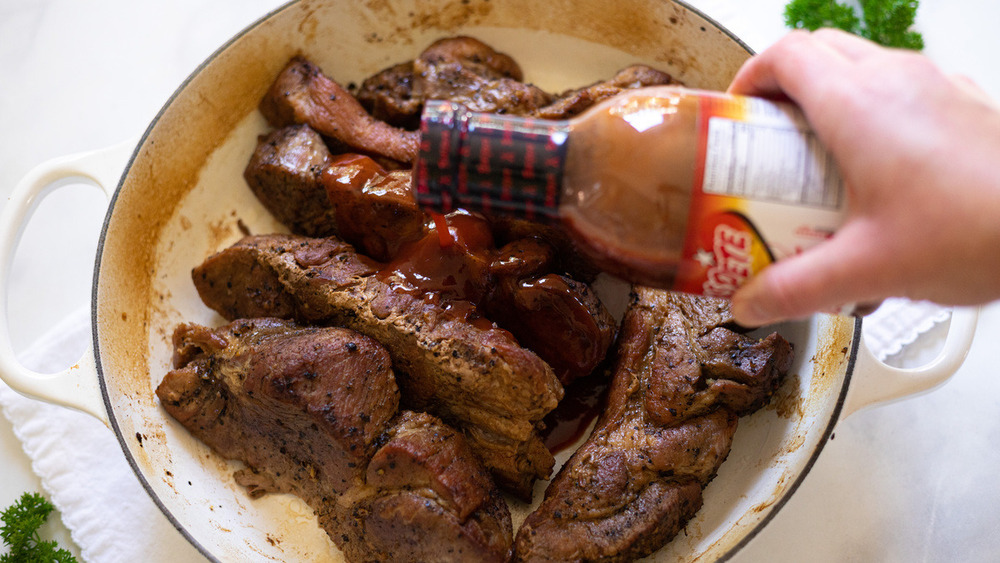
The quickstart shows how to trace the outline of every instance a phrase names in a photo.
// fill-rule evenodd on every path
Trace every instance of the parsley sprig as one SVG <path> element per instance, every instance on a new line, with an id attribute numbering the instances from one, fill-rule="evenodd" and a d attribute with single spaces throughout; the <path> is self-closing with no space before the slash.
<path id="1" fill-rule="evenodd" d="M 55 541 L 42 541 L 38 533 L 39 528 L 44 524 L 54 507 L 48 500 L 38 493 L 24 493 L 17 502 L 5 509 L 0 516 L 3 524 L 0 528 L 0 537 L 9 548 L 10 552 L 0 555 L 0 563 L 65 563 L 76 562 L 75 557 L 67 550 L 59 547 Z"/>
<path id="2" fill-rule="evenodd" d="M 920 0 L 858 0 L 863 13 L 860 18 L 852 6 L 839 3 L 837 0 L 793 0 L 785 6 L 785 23 L 789 28 L 814 30 L 823 27 L 835 27 L 869 39 L 885 46 L 921 50 L 925 47 L 922 35 L 912 29 Z"/>

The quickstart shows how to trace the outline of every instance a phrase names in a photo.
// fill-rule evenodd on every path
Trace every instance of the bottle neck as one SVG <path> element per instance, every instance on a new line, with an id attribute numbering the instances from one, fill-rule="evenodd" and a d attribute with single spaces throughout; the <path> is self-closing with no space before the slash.
<path id="1" fill-rule="evenodd" d="M 505 115 L 475 113 L 458 103 L 443 101 L 428 101 L 422 115 L 420 151 L 414 169 L 414 182 L 418 204 L 427 209 L 445 213 L 459 208 L 491 214 L 503 214 L 538 221 L 554 221 L 558 219 L 562 180 L 571 126 L 569 121 L 557 121 Z"/>

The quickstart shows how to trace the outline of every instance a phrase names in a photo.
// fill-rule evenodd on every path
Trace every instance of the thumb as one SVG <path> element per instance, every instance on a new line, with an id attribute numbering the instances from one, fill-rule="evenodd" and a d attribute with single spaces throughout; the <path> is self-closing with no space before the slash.
<path id="1" fill-rule="evenodd" d="M 878 266 L 887 263 L 884 247 L 858 223 L 848 223 L 832 238 L 798 255 L 787 258 L 769 266 L 745 283 L 733 296 L 732 309 L 734 320 L 744 326 L 751 327 L 804 317 L 819 311 L 834 311 L 849 303 L 876 301 L 887 296 L 883 294 L 887 278 Z"/>

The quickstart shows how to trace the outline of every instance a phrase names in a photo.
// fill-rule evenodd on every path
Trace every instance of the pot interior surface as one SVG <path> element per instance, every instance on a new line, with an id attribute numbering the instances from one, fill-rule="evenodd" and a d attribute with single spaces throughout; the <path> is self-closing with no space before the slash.
<path id="1" fill-rule="evenodd" d="M 498 0 L 367 2 L 297 1 L 270 15 L 225 46 L 182 86 L 147 131 L 114 198 L 102 238 L 95 292 L 95 317 L 97 358 L 111 422 L 135 471 L 162 510 L 203 553 L 217 560 L 327 560 L 336 550 L 306 505 L 292 496 L 270 495 L 252 501 L 231 477 L 240 464 L 218 458 L 164 412 L 152 392 L 171 366 L 171 333 L 179 322 L 221 325 L 225 321 L 202 304 L 190 279 L 191 268 L 248 232 L 258 234 L 285 231 L 255 199 L 241 175 L 261 133 L 269 129 L 255 105 L 292 54 L 304 54 L 340 83 L 357 82 L 385 67 L 412 58 L 435 39 L 458 34 L 471 35 L 514 57 L 525 70 L 526 80 L 552 92 L 589 84 L 637 61 L 670 72 L 690 86 L 723 90 L 748 53 L 746 47 L 708 20 L 683 5 L 667 1 L 618 0 L 610 11 L 606 2 Z M 790 377 L 768 408 L 742 420 L 729 458 L 705 492 L 705 506 L 679 537 L 654 556 L 657 561 L 712 560 L 729 553 L 757 528 L 794 488 L 833 426 L 856 338 L 853 323 L 833 317 L 815 317 L 809 321 L 777 327 L 795 346 L 797 358 Z M 511 500 L 515 529 L 531 507 Z M 537 484 L 535 499 L 540 500 L 545 483 Z M 557 456 L 557 464 L 568 458 L 569 450 Z"/>

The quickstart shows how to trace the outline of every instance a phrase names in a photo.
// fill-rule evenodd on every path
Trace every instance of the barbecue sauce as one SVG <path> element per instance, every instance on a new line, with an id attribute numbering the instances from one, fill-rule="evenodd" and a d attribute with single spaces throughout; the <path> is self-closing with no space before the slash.
<path id="1" fill-rule="evenodd" d="M 459 208 L 562 224 L 580 249 L 606 271 L 642 284 L 726 298 L 746 279 L 776 259 L 795 254 L 831 236 L 842 221 L 846 206 L 842 183 L 832 158 L 819 144 L 799 110 L 788 104 L 671 86 L 637 89 L 598 104 L 573 120 L 561 121 L 472 113 L 454 102 L 428 102 L 421 123 L 422 142 L 413 173 L 418 202 L 425 208 L 443 211 Z"/>
<path id="2" fill-rule="evenodd" d="M 613 339 L 613 329 L 600 325 L 594 313 L 585 302 L 579 283 L 557 274 L 549 274 L 520 278 L 500 278 L 486 305 L 487 315 L 550 364 L 558 379 L 565 384 L 591 373 L 602 360 Z"/>
<path id="3" fill-rule="evenodd" d="M 540 434 L 544 444 L 551 453 L 555 454 L 568 448 L 581 439 L 592 423 L 604 409 L 610 380 L 604 372 L 596 372 L 592 374 L 574 381 L 565 387 L 565 394 L 558 406 L 543 419 L 544 427 Z"/>
<path id="4" fill-rule="evenodd" d="M 495 252 L 491 233 L 485 220 L 465 213 L 453 213 L 446 216 L 436 215 L 433 225 L 421 239 L 402 245 L 391 261 L 376 274 L 380 280 L 392 286 L 395 290 L 416 295 L 435 293 L 448 300 L 460 300 L 479 303 L 488 290 L 490 282 L 489 267 Z"/>
<path id="5" fill-rule="evenodd" d="M 321 172 L 320 179 L 333 209 L 339 236 L 372 258 L 382 261 L 388 260 L 397 253 L 403 244 L 414 241 L 422 235 L 424 224 L 424 213 L 414 205 L 409 175 L 402 171 L 388 171 L 368 156 L 357 154 L 345 154 L 337 157 Z"/>
<path id="6" fill-rule="evenodd" d="M 613 338 L 613 329 L 600 325 L 584 298 L 582 284 L 552 273 L 545 273 L 552 264 L 551 252 L 539 241 L 524 239 L 508 245 L 501 250 L 496 249 L 488 221 L 479 216 L 458 211 L 447 215 L 433 214 L 426 233 L 418 240 L 403 244 L 391 260 L 381 265 L 375 276 L 394 291 L 409 294 L 440 305 L 448 317 L 461 319 L 483 330 L 499 328 L 505 330 L 551 365 L 557 377 L 563 384 L 588 374 L 600 363 Z"/>

